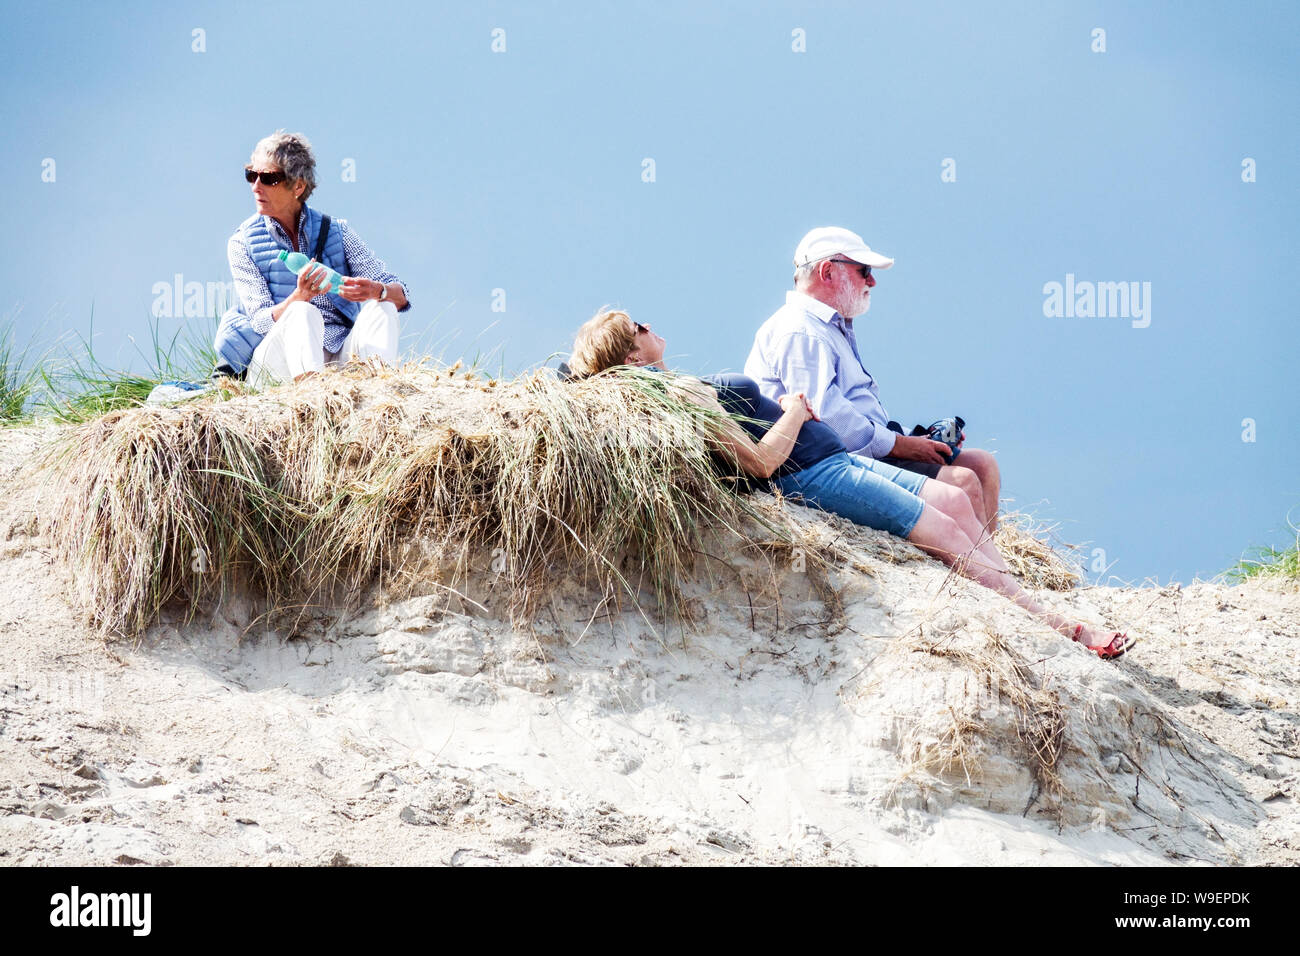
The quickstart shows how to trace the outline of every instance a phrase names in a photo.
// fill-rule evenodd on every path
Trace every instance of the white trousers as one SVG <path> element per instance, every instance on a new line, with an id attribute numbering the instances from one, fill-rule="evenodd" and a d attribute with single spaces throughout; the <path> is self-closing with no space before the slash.
<path id="1" fill-rule="evenodd" d="M 365 358 L 376 356 L 388 364 L 395 364 L 398 352 L 399 321 L 396 306 L 391 303 L 369 300 L 362 306 L 348 335 L 336 355 L 325 351 L 323 346 L 324 320 L 319 309 L 307 302 L 295 302 L 287 308 L 255 350 L 248 368 L 247 382 L 258 389 L 289 382 L 306 373 L 322 371 L 326 365 L 342 364 L 354 357 Z"/>

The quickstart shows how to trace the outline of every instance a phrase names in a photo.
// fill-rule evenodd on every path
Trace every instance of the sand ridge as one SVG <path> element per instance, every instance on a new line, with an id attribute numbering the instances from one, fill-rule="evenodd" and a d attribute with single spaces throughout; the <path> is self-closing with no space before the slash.
<path id="1" fill-rule="evenodd" d="M 791 511 L 849 559 L 835 562 L 822 582 L 790 561 L 729 552 L 704 561 L 684 588 L 691 620 L 671 625 L 636 607 L 605 605 L 557 568 L 549 601 L 527 628 L 515 625 L 494 595 L 490 555 L 481 555 L 460 599 L 381 582 L 354 612 L 313 617 L 293 640 L 269 627 L 252 599 L 232 595 L 192 620 L 169 614 L 137 643 L 106 644 L 66 595 L 67 579 L 40 530 L 49 491 L 37 484 L 11 496 L 3 507 L 0 721 L 0 861 L 10 864 L 821 864 L 980 863 L 1003 865 L 1095 863 L 1290 864 L 1300 861 L 1300 722 L 1295 663 L 1300 631 L 1300 593 L 1268 583 L 1177 588 L 1084 588 L 1043 594 L 1054 607 L 1142 634 L 1143 644 L 1120 664 L 1106 664 L 899 541 L 797 508 Z M 6 432 L 0 445 L 4 475 L 12 480 L 50 433 L 37 429 Z"/>

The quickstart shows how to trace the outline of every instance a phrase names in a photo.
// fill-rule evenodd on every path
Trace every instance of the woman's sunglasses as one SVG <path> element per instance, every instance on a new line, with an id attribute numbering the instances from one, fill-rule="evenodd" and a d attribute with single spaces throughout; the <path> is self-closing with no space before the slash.
<path id="1" fill-rule="evenodd" d="M 246 181 L 251 184 L 260 179 L 263 185 L 270 186 L 274 186 L 279 184 L 287 178 L 285 173 L 281 171 L 271 172 L 258 172 L 250 168 L 245 168 L 244 171 Z"/>

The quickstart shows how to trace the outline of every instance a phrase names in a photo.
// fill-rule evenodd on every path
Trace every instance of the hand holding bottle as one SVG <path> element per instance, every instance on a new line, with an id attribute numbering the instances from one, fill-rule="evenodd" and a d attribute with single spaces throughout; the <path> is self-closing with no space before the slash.
<path id="1" fill-rule="evenodd" d="M 281 250 L 277 256 L 290 271 L 298 275 L 297 290 L 308 298 L 325 293 L 338 294 L 344 279 L 339 273 L 301 253 Z"/>

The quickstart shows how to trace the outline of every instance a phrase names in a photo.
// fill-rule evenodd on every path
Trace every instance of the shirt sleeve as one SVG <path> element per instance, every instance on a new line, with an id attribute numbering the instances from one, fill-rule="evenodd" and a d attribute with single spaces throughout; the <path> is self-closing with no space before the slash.
<path id="1" fill-rule="evenodd" d="M 242 241 L 235 235 L 228 242 L 228 259 L 237 295 L 245 315 L 249 317 L 251 327 L 259 334 L 265 335 L 269 333 L 274 324 L 272 309 L 275 304 L 266 281 Z"/>
<path id="2" fill-rule="evenodd" d="M 834 351 L 830 346 L 811 335 L 794 333 L 772 350 L 776 355 L 775 370 L 787 393 L 803 392 L 821 419 L 837 433 L 848 449 L 875 458 L 888 456 L 893 447 L 896 435 L 884 426 L 859 412 L 845 396 L 835 381 L 836 367 Z"/>
<path id="3" fill-rule="evenodd" d="M 396 283 L 401 284 L 407 304 L 398 311 L 404 312 L 410 309 L 411 302 L 409 288 L 401 279 L 388 271 L 386 266 L 353 231 L 346 221 L 337 221 L 336 224 L 340 231 L 350 276 L 364 278 L 385 284 Z"/>

